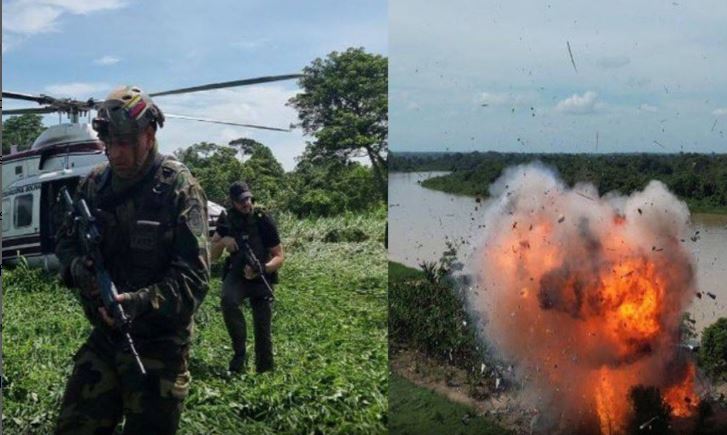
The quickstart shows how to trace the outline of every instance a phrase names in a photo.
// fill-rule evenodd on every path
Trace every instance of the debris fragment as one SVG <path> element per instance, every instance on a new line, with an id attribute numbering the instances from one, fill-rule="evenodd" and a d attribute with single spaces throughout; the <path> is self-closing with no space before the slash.
<path id="1" fill-rule="evenodd" d="M 713 132 L 717 124 L 718 120 L 716 118 L 711 129 L 711 132 Z"/>
<path id="2" fill-rule="evenodd" d="M 666 147 L 665 147 L 660 143 L 658 141 L 654 140 L 653 143 L 657 144 L 659 146 L 663 149 L 666 149 Z"/>
<path id="3" fill-rule="evenodd" d="M 594 199 L 589 196 L 584 194 L 577 191 L 575 191 L 576 194 L 587 199 L 592 200 L 590 201 L 595 201 L 595 199 Z"/>
<path id="4" fill-rule="evenodd" d="M 696 296 L 701 299 L 702 298 L 702 294 L 700 292 L 696 292 Z"/>
<path id="5" fill-rule="evenodd" d="M 642 214 L 642 210 L 639 208 L 637 208 L 638 213 L 641 215 Z"/>
<path id="6" fill-rule="evenodd" d="M 577 73 L 577 68 L 574 59 L 569 41 L 567 41 L 567 47 L 569 54 L 571 62 L 576 73 Z"/>
<path id="7" fill-rule="evenodd" d="M 651 418 L 651 419 L 639 426 L 639 430 L 643 430 L 659 417 L 658 415 Z"/>
<path id="8" fill-rule="evenodd" d="M 562 223 L 565 219 L 565 216 L 561 216 L 558 220 L 558 223 Z"/>
<path id="9" fill-rule="evenodd" d="M 706 292 L 708 296 L 712 298 L 714 300 L 716 299 L 716 295 L 710 292 Z"/>

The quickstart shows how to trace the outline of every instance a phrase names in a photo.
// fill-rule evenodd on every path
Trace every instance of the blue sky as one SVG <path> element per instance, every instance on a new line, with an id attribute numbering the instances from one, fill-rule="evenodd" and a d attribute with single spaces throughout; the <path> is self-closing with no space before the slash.
<path id="1" fill-rule="evenodd" d="M 390 142 L 392 151 L 487 150 L 526 152 L 727 152 L 727 13 L 727 2 L 715 0 L 695 2 L 676 0 L 609 1 L 455 0 L 444 2 L 420 2 L 412 0 L 390 1 L 389 47 L 390 69 Z M 576 69 L 570 61 L 569 44 Z"/>
<path id="2" fill-rule="evenodd" d="M 354 46 L 361 46 L 370 52 L 388 55 L 387 1 L 254 1 L 210 0 L 206 1 L 76 0 L 3 0 L 2 86 L 4 90 L 81 98 L 102 98 L 117 85 L 134 83 L 149 92 L 259 76 L 296 73 L 316 58 Z M 295 80 L 270 84 L 158 98 L 156 102 L 165 112 L 248 123 L 285 127 L 297 120 L 296 112 L 284 104 L 298 89 Z M 162 150 L 167 153 L 203 140 L 224 144 L 235 138 L 250 137 L 268 145 L 286 169 L 292 169 L 308 138 L 298 130 L 292 133 L 280 133 L 180 120 L 170 119 L 158 135 Z M 7 100 L 2 102 L 5 108 L 28 107 L 34 104 Z M 57 123 L 57 115 L 46 116 L 46 124 Z"/>

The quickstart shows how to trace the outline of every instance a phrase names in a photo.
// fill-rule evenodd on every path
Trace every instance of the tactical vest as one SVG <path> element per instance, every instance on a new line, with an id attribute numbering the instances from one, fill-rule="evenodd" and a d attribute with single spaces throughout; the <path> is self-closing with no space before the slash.
<path id="1" fill-rule="evenodd" d="M 248 215 L 244 215 L 233 208 L 227 209 L 228 224 L 231 236 L 237 240 L 246 235 L 249 244 L 255 255 L 263 265 L 271 259 L 269 249 L 264 246 L 260 229 L 260 221 L 264 216 L 264 212 L 260 209 L 254 209 L 252 213 Z M 239 263 L 233 255 L 231 261 L 232 273 L 241 273 L 241 271 L 233 270 L 244 266 Z M 277 282 L 277 271 L 272 274 L 266 274 L 271 283 Z M 262 281 L 258 278 L 251 281 L 255 282 Z M 236 257 L 243 257 L 237 253 Z"/>
<path id="2" fill-rule="evenodd" d="M 172 198 L 177 175 L 186 168 L 172 157 L 158 155 L 145 177 L 133 187 L 119 194 L 113 192 L 111 186 L 111 169 L 108 165 L 96 175 L 95 196 L 89 205 L 94 210 L 100 225 L 102 234 L 102 251 L 106 267 L 120 291 L 132 291 L 159 281 L 160 277 L 167 271 L 170 264 L 177 210 Z"/>

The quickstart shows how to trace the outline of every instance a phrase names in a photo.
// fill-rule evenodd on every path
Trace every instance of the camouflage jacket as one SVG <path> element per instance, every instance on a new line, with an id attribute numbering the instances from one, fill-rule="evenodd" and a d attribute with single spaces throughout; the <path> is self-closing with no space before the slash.
<path id="1" fill-rule="evenodd" d="M 206 197 L 204 191 L 185 166 L 172 158 L 157 155 L 142 179 L 125 192 L 112 192 L 112 176 L 108 162 L 96 168 L 77 186 L 74 201 L 83 196 L 97 220 L 102 235 L 101 252 L 106 268 L 120 293 L 139 291 L 146 294 L 141 307 L 137 307 L 137 314 L 132 324 L 132 334 L 137 341 L 173 340 L 181 345 L 189 342 L 193 324 L 193 316 L 207 293 L 209 277 L 208 219 Z M 67 218 L 57 234 L 56 253 L 62 266 L 61 273 L 68 285 L 73 285 L 69 271 L 72 260 L 82 254 L 77 231 Z M 100 299 L 80 298 L 84 306 L 84 311 L 96 330 L 111 338 L 116 334 L 101 319 L 97 310 L 102 305 Z"/>

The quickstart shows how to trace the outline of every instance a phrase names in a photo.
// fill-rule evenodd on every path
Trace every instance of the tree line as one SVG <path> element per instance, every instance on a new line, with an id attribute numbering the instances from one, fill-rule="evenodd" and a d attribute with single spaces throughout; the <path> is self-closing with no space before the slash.
<path id="1" fill-rule="evenodd" d="M 387 196 L 388 107 L 388 60 L 384 56 L 368 53 L 362 48 L 350 48 L 343 52 L 333 52 L 324 58 L 318 58 L 304 68 L 298 83 L 302 91 L 287 102 L 298 111 L 299 127 L 311 139 L 293 171 L 286 173 L 267 146 L 249 138 L 242 138 L 225 145 L 203 142 L 180 148 L 173 154 L 187 165 L 205 189 L 210 200 L 225 204 L 228 186 L 235 180 L 247 181 L 259 202 L 267 207 L 291 211 L 299 216 L 330 216 L 346 211 L 359 212 L 383 205 Z M 9 153 L 12 144 L 20 150 L 28 149 L 45 128 L 39 114 L 26 114 L 8 118 L 3 127 L 3 154 Z"/>
<path id="2" fill-rule="evenodd" d="M 571 187 L 578 182 L 592 182 L 598 189 L 600 194 L 615 191 L 627 194 L 644 188 L 651 179 L 663 181 L 672 192 L 687 202 L 693 211 L 727 211 L 727 154 L 699 154 L 695 153 L 661 154 L 636 153 L 630 154 L 539 154 L 521 153 L 473 152 L 469 153 L 390 153 L 389 160 L 391 170 L 401 172 L 424 171 L 451 171 L 451 174 L 426 180 L 423 184 L 427 187 L 452 193 L 484 197 L 488 195 L 489 185 L 499 177 L 504 169 L 510 166 L 535 161 L 539 161 L 556 169 L 564 181 Z"/>

